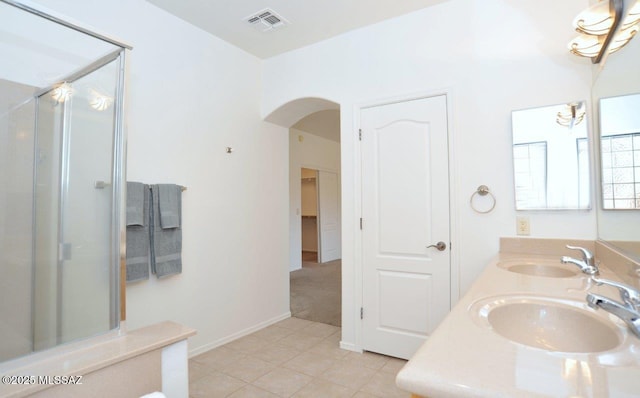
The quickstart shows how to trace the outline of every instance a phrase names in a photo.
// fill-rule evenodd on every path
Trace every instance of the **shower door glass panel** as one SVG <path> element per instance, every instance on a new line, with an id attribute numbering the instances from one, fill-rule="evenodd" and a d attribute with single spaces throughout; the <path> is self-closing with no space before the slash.
<path id="1" fill-rule="evenodd" d="M 64 104 L 56 101 L 46 92 L 45 94 L 37 98 L 35 164 L 34 227 L 34 241 L 33 314 L 34 320 L 33 324 L 34 350 L 39 350 L 55 346 L 58 340 L 57 333 L 58 305 L 57 301 L 58 287 L 58 261 L 60 186 L 61 147 L 63 126 Z"/>
<path id="2" fill-rule="evenodd" d="M 119 61 L 117 59 L 73 82 L 67 83 L 70 94 L 64 101 L 54 99 L 55 93 L 49 92 L 40 97 L 37 152 L 40 159 L 37 166 L 36 231 L 46 231 L 41 239 L 36 239 L 36 289 L 36 350 L 94 335 L 111 329 L 111 307 L 110 292 L 113 273 L 112 230 L 113 195 L 112 186 L 114 131 L 114 101 Z"/>
<path id="3" fill-rule="evenodd" d="M 29 353 L 32 349 L 32 319 L 31 314 L 32 298 L 30 289 L 32 274 L 32 255 L 33 155 L 35 99 L 27 100 L 33 91 L 33 87 L 0 79 L 0 157 L 0 270 L 3 274 L 0 278 L 0 361 Z"/>

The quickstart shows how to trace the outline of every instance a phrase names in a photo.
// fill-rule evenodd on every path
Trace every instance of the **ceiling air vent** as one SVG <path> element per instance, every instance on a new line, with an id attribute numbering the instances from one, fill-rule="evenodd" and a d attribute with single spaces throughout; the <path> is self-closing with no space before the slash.
<path id="1" fill-rule="evenodd" d="M 265 9 L 243 19 L 256 29 L 264 32 L 284 27 L 286 25 L 290 23 L 285 19 L 270 9 Z"/>

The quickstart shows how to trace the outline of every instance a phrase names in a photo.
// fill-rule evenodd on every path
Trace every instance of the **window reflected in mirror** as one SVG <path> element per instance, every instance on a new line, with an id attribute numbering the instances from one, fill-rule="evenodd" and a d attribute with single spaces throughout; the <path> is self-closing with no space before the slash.
<path id="1" fill-rule="evenodd" d="M 640 209 L 640 112 L 640 94 L 600 99 L 601 149 L 602 201 L 604 209 Z"/>
<path id="2" fill-rule="evenodd" d="M 514 175 L 516 210 L 576 209 L 590 209 L 590 184 L 588 131 L 586 116 L 586 104 L 583 100 L 564 104 L 514 111 L 512 114 Z"/>

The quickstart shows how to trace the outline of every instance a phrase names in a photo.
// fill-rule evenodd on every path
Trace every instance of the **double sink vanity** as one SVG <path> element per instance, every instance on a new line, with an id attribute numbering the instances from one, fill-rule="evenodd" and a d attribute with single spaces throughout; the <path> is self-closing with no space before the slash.
<path id="1" fill-rule="evenodd" d="M 636 39 L 592 69 L 591 104 L 583 101 L 512 111 L 513 152 L 516 211 L 563 211 L 565 217 L 571 210 L 596 211 L 599 241 L 501 238 L 499 255 L 493 258 L 468 291 L 397 376 L 397 385 L 417 397 L 540 397 L 623 398 L 640 397 L 640 184 L 640 39 Z M 630 0 L 612 0 L 594 5 L 637 18 L 640 3 Z M 601 23 L 627 20 L 616 18 L 595 19 Z M 600 62 L 608 48 L 605 42 L 596 62 Z M 516 213 L 528 225 L 528 216 L 536 213 Z M 585 248 L 586 252 L 567 249 L 566 244 Z M 587 13 L 576 19 L 584 29 Z M 591 179 L 591 162 L 595 162 L 595 177 Z M 591 133 L 586 123 L 589 117 L 593 121 Z"/>
<path id="2" fill-rule="evenodd" d="M 639 272 L 640 265 L 616 253 L 600 242 L 503 238 L 499 254 L 492 260 L 467 293 L 396 377 L 399 387 L 421 397 L 636 397 L 640 395 L 640 328 L 640 323 L 637 299 L 634 294 L 640 287 L 630 274 Z M 578 251 L 566 248 L 567 243 L 586 248 L 586 254 L 595 253 L 598 260 L 591 263 L 599 270 L 589 269 L 590 260 Z"/>

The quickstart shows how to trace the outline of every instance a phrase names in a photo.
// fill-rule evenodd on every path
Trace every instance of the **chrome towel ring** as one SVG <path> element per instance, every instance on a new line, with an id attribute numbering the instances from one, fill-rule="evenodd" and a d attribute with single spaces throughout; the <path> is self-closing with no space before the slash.
<path id="1" fill-rule="evenodd" d="M 472 209 L 476 212 L 481 214 L 485 214 L 491 212 L 495 208 L 496 204 L 496 199 L 494 195 L 489 190 L 488 186 L 484 185 L 480 185 L 477 189 L 472 195 L 470 199 L 470 205 Z M 492 199 L 492 203 L 489 209 L 485 210 L 478 210 L 474 205 L 474 199 L 476 195 L 483 196 L 489 195 Z"/>

